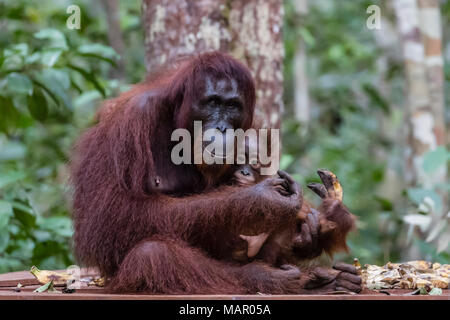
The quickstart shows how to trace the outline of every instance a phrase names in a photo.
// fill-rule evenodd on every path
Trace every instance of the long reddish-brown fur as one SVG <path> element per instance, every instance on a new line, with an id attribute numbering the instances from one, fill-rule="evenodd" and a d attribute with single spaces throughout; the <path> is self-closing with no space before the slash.
<path id="1" fill-rule="evenodd" d="M 175 166 L 170 159 L 171 142 L 169 137 L 175 128 L 191 128 L 190 107 L 198 97 L 199 85 L 207 75 L 216 78 L 231 78 L 236 80 L 245 100 L 244 115 L 240 128 L 248 129 L 252 122 L 255 98 L 255 89 L 249 70 L 239 62 L 219 52 L 198 55 L 159 73 L 105 104 L 98 114 L 98 123 L 83 134 L 76 145 L 71 164 L 73 188 L 74 250 L 78 262 L 86 266 L 97 267 L 107 279 L 107 289 L 113 292 L 189 293 L 288 293 L 313 292 L 311 282 L 319 285 L 332 283 L 333 277 L 295 268 L 287 270 L 276 269 L 264 263 L 234 264 L 227 258 L 234 245 L 232 236 L 248 225 L 258 226 L 262 230 L 276 227 L 294 220 L 299 209 L 297 195 L 288 197 L 272 192 L 270 180 L 245 189 L 231 186 L 208 188 L 196 166 L 186 164 Z M 221 184 L 219 176 L 214 183 Z M 161 186 L 155 185 L 155 181 L 161 181 Z"/>

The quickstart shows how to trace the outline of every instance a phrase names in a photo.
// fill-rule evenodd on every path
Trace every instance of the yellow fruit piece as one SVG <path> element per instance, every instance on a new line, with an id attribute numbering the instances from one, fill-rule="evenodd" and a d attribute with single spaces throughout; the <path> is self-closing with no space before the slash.
<path id="1" fill-rule="evenodd" d="M 104 287 L 105 283 L 105 278 L 103 277 L 98 278 L 94 279 L 90 282 L 89 282 L 88 286 L 93 286 Z"/>
<path id="2" fill-rule="evenodd" d="M 41 284 L 45 284 L 51 281 L 53 281 L 53 285 L 55 286 L 59 286 L 66 285 L 67 281 L 71 279 L 71 275 L 67 273 L 51 271 L 49 270 L 39 270 L 36 266 L 32 266 L 30 270 L 30 273 L 32 273 L 38 281 Z"/>

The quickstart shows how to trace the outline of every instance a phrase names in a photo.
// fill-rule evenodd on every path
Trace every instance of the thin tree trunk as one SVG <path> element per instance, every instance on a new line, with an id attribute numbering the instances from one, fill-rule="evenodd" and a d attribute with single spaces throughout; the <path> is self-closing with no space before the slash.
<path id="1" fill-rule="evenodd" d="M 441 47 L 441 36 L 440 13 L 437 0 L 395 0 L 394 5 L 400 31 L 402 37 L 406 76 L 408 84 L 408 98 L 407 121 L 409 125 L 409 145 L 406 175 L 407 181 L 412 185 L 418 184 L 427 187 L 440 181 L 445 181 L 445 172 L 441 172 L 432 177 L 423 171 L 422 165 L 424 153 L 445 144 L 445 136 L 443 92 L 443 77 Z"/>
<path id="2" fill-rule="evenodd" d="M 425 50 L 425 61 L 427 80 L 429 92 L 430 105 L 434 119 L 434 126 L 433 130 L 436 137 L 436 141 L 437 145 L 445 145 L 445 120 L 444 110 L 445 106 L 444 101 L 444 75 L 442 49 L 442 34 L 441 15 L 438 0 L 418 0 L 419 8 L 419 14 L 420 28 Z"/>
<path id="3" fill-rule="evenodd" d="M 297 51 L 294 58 L 294 86 L 295 90 L 294 101 L 294 109 L 296 118 L 305 128 L 309 122 L 310 116 L 309 101 L 308 80 L 306 72 L 306 46 L 303 39 L 300 37 L 298 41 Z M 307 0 L 297 0 L 295 3 L 296 7 L 296 11 L 300 18 L 306 16 L 308 12 L 308 4 Z"/>
<path id="4" fill-rule="evenodd" d="M 281 113 L 283 109 L 282 94 L 283 75 L 282 71 L 284 50 L 281 31 L 283 20 L 283 9 L 281 0 L 236 0 L 232 1 L 222 0 L 200 0 L 196 1 L 184 0 L 173 1 L 165 0 L 143 0 L 143 9 L 145 33 L 146 63 L 148 71 L 153 70 L 170 59 L 185 55 L 217 50 L 229 53 L 249 66 L 256 81 L 257 95 L 257 113 L 263 121 L 265 127 L 279 128 Z"/>
<path id="5" fill-rule="evenodd" d="M 114 71 L 113 77 L 121 79 L 125 78 L 124 48 L 124 43 L 120 27 L 119 15 L 118 0 L 101 0 L 102 5 L 105 11 L 107 17 L 108 27 L 108 39 L 111 46 L 120 56 L 122 58 L 117 62 L 117 67 Z"/>
<path id="6" fill-rule="evenodd" d="M 407 177 L 410 185 L 431 188 L 440 183 L 446 183 L 446 169 L 445 165 L 431 173 L 424 172 L 423 163 L 425 153 L 445 144 L 444 100 L 442 44 L 442 28 L 440 20 L 440 13 L 438 0 L 395 0 L 394 5 L 402 39 L 406 75 L 408 83 L 408 103 L 407 118 L 409 126 L 409 145 L 407 167 L 406 173 L 411 173 Z M 445 217 L 441 217 L 440 212 L 431 212 L 429 228 L 427 226 L 429 240 L 433 229 L 442 224 Z M 412 246 L 405 252 L 409 259 L 419 258 L 421 254 L 416 246 Z M 442 193 L 443 213 L 447 213 L 447 195 Z M 424 233 L 420 232 L 419 236 L 424 238 Z M 409 233 L 413 230 L 412 224 Z"/>

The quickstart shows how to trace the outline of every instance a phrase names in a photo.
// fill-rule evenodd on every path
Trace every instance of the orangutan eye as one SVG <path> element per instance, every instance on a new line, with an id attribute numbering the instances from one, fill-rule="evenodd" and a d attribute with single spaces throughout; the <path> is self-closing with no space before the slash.
<path id="1" fill-rule="evenodd" d="M 205 103 L 206 105 L 215 106 L 221 103 L 219 102 L 221 101 L 219 96 L 213 95 L 215 96 L 208 97 Z"/>
<path id="2" fill-rule="evenodd" d="M 234 99 L 232 100 L 228 100 L 226 103 L 227 108 L 240 110 L 242 106 L 240 102 L 238 100 L 234 100 Z"/>

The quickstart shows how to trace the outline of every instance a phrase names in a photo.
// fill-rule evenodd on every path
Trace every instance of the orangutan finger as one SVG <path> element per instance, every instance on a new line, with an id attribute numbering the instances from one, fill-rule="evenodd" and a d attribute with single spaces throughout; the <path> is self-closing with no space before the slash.
<path id="1" fill-rule="evenodd" d="M 323 169 L 319 169 L 317 172 L 328 192 L 328 196 L 335 199 L 342 201 L 343 197 L 343 191 L 340 183 L 335 174 L 330 171 Z"/>
<path id="2" fill-rule="evenodd" d="M 282 185 L 286 182 L 285 181 L 284 179 L 277 178 L 273 178 L 275 179 L 271 179 L 267 182 L 271 185 L 276 186 L 280 185 L 278 186 L 284 186 Z"/>
<path id="3" fill-rule="evenodd" d="M 346 272 L 354 274 L 357 274 L 357 268 L 352 265 L 340 262 L 338 262 L 332 267 L 335 269 Z"/>
<path id="4" fill-rule="evenodd" d="M 279 191 L 277 192 L 279 193 L 283 196 L 287 197 L 291 195 L 290 192 L 288 192 L 284 186 L 275 186 L 275 190 Z"/>
<path id="5" fill-rule="evenodd" d="M 327 283 L 332 281 L 336 278 L 336 274 L 329 272 L 330 271 L 324 268 L 318 267 L 313 271 L 314 275 L 319 279 L 321 283 Z"/>
<path id="6" fill-rule="evenodd" d="M 360 276 L 350 273 L 345 272 L 341 272 L 338 278 L 344 280 L 351 282 L 355 284 L 361 284 L 362 280 Z"/>
<path id="7" fill-rule="evenodd" d="M 356 284 L 354 284 L 350 282 L 345 280 L 337 279 L 336 283 L 337 287 L 337 288 L 342 287 L 342 288 L 346 288 L 346 290 L 349 290 L 353 292 L 357 292 L 357 293 L 361 291 L 361 286 Z"/>
<path id="8" fill-rule="evenodd" d="M 337 286 L 336 289 L 337 292 L 341 292 L 345 293 L 343 292 L 347 293 L 351 293 L 353 291 L 349 291 L 349 289 L 343 287 Z"/>
<path id="9" fill-rule="evenodd" d="M 304 223 L 302 226 L 301 231 L 302 243 L 305 244 L 310 244 L 312 241 L 310 229 L 307 223 Z"/>
<path id="10" fill-rule="evenodd" d="M 296 182 L 290 175 L 285 172 L 281 170 L 278 170 L 278 175 L 286 181 L 290 191 L 294 194 L 299 194 L 300 192 L 299 186 Z"/>
<path id="11" fill-rule="evenodd" d="M 309 228 L 310 234 L 311 232 L 312 237 L 316 237 L 318 233 L 319 225 L 319 221 L 318 216 L 312 213 L 309 213 L 307 217 L 307 223 Z"/>
<path id="12" fill-rule="evenodd" d="M 297 248 L 302 248 L 303 246 L 303 240 L 301 234 L 299 234 L 295 236 L 293 240 L 293 246 Z"/>
<path id="13" fill-rule="evenodd" d="M 319 197 L 324 198 L 327 196 L 327 191 L 324 185 L 319 183 L 310 183 L 306 186 L 310 189 L 319 196 Z"/>

